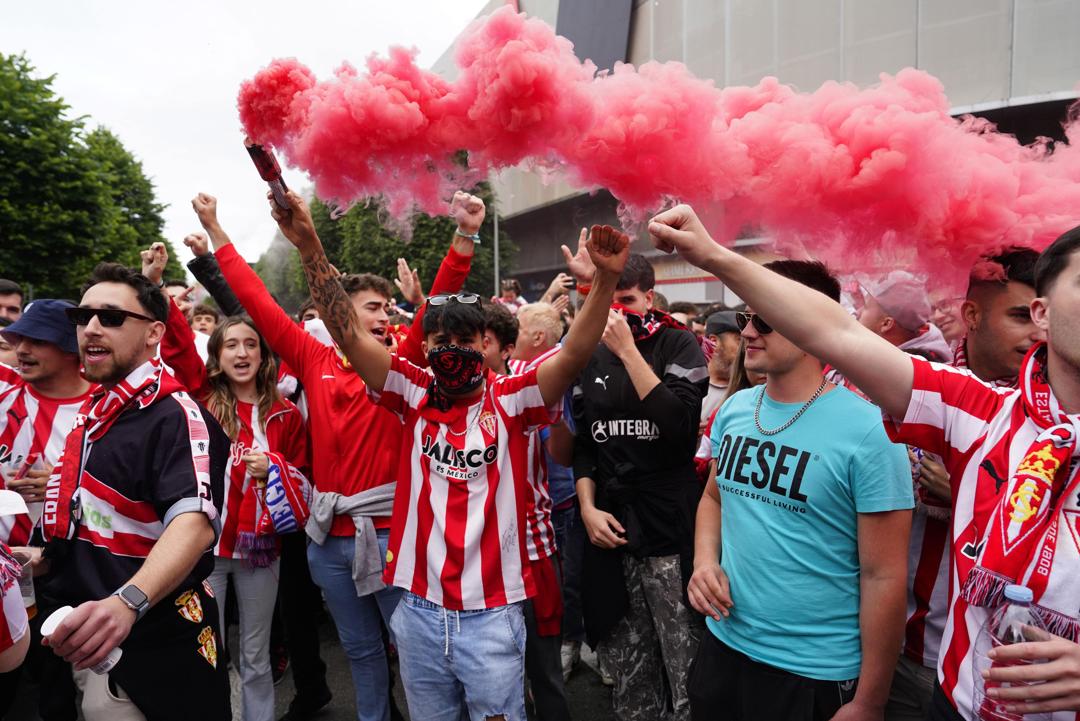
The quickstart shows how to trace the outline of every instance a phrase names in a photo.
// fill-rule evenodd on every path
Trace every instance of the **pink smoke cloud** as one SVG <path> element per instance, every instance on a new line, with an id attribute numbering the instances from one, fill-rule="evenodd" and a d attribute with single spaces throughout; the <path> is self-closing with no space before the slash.
<path id="1" fill-rule="evenodd" d="M 802 93 L 769 77 L 752 87 L 716 88 L 712 82 L 694 77 L 683 64 L 649 62 L 637 68 L 623 64 L 604 74 L 574 56 L 572 45 L 547 25 L 504 7 L 473 23 L 459 39 L 456 56 L 459 74 L 452 83 L 416 65 L 414 53 L 394 47 L 386 58 L 370 56 L 362 73 L 347 65 L 322 82 L 295 59 L 276 60 L 242 85 L 239 98 L 241 121 L 249 137 L 282 150 L 287 162 L 310 173 L 320 196 L 344 205 L 377 196 L 400 218 L 415 208 L 441 214 L 454 189 L 499 169 L 523 164 L 559 173 L 584 188 L 606 188 L 623 203 L 628 217 L 642 218 L 676 198 L 708 211 L 717 239 L 727 243 L 748 227 L 759 229 L 847 270 L 894 261 L 936 275 L 964 273 L 983 251 L 1012 243 L 1042 248 L 1063 231 L 1080 223 L 1080 121 L 1067 125 L 1068 144 L 1023 146 L 979 119 L 952 119 L 943 86 L 929 74 L 908 68 L 867 89 L 830 81 L 813 93 Z M 460 150 L 468 150 L 468 168 L 455 160 Z"/>

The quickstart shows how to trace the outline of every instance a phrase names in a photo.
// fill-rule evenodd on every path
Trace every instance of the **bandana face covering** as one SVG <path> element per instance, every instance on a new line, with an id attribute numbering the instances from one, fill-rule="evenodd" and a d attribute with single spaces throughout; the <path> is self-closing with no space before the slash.
<path id="1" fill-rule="evenodd" d="M 435 377 L 435 381 L 430 391 L 435 406 L 443 410 L 449 407 L 449 399 L 445 395 L 459 395 L 468 393 L 479 387 L 484 379 L 484 355 L 476 350 L 451 344 L 431 350 L 427 356 L 428 363 Z"/>
<path id="2" fill-rule="evenodd" d="M 635 342 L 640 342 L 652 336 L 662 327 L 666 326 L 679 329 L 687 329 L 683 325 L 666 313 L 655 309 L 648 310 L 645 315 L 637 313 L 618 303 L 612 303 L 611 308 L 624 316 Z"/>

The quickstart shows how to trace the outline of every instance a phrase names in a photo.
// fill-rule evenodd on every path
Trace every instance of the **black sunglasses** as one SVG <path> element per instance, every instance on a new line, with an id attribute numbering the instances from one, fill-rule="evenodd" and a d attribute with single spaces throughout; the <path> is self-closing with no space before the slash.
<path id="1" fill-rule="evenodd" d="M 470 293 L 464 293 L 460 294 L 442 294 L 429 297 L 427 303 L 432 306 L 441 306 L 446 304 L 453 300 L 459 303 L 468 304 L 478 303 L 480 298 L 479 295 Z"/>
<path id="2" fill-rule="evenodd" d="M 120 309 L 75 307 L 65 309 L 65 313 L 69 321 L 78 326 L 86 326 L 96 316 L 102 327 L 114 328 L 122 326 L 128 317 L 156 323 L 156 319 L 137 313 Z"/>
<path id="3" fill-rule="evenodd" d="M 752 324 L 755 330 L 762 335 L 767 335 L 773 331 L 772 327 L 763 320 L 756 313 L 742 312 L 736 312 L 736 323 L 740 331 L 744 330 L 748 324 Z"/>

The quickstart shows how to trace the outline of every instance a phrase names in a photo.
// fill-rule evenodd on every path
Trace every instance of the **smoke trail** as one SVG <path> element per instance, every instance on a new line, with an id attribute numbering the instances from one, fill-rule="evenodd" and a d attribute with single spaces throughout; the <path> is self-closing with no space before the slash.
<path id="1" fill-rule="evenodd" d="M 386 58 L 369 57 L 364 73 L 344 64 L 331 79 L 320 81 L 295 59 L 276 60 L 241 87 L 238 105 L 246 134 L 283 151 L 288 162 L 312 174 L 319 195 L 343 205 L 378 195 L 399 218 L 415 208 L 440 214 L 453 190 L 493 170 L 523 164 L 557 172 L 582 187 L 607 187 L 624 205 L 626 216 L 640 218 L 676 198 L 712 211 L 717 238 L 726 242 L 753 226 L 848 269 L 892 259 L 941 275 L 944 269 L 966 269 L 983 251 L 1009 242 L 1040 247 L 1080 221 L 1080 123 L 1071 122 L 1065 130 L 1070 143 L 1050 152 L 1045 144 L 1024 147 L 979 119 L 953 120 L 941 83 L 924 72 L 906 69 L 866 90 L 831 81 L 812 93 L 801 93 L 768 77 L 753 87 L 717 88 L 676 63 L 617 66 L 613 73 L 597 75 L 593 64 L 576 59 L 571 44 L 542 22 L 503 8 L 469 26 L 459 40 L 456 59 L 461 74 L 451 83 L 416 65 L 415 54 L 395 47 Z M 468 150 L 469 167 L 458 164 L 460 150 Z"/>

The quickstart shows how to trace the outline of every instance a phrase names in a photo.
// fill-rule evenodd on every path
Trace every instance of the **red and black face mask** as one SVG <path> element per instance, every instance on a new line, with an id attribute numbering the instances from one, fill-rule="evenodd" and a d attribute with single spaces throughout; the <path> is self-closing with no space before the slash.
<path id="1" fill-rule="evenodd" d="M 643 315 L 630 310 L 625 306 L 619 303 L 613 303 L 610 308 L 621 313 L 627 322 L 635 342 L 639 342 L 649 338 L 653 335 L 663 326 L 686 330 L 684 326 L 669 315 L 656 309 L 650 309 Z"/>
<path id="2" fill-rule="evenodd" d="M 482 353 L 474 349 L 451 344 L 433 349 L 427 353 L 427 359 L 440 390 L 450 395 L 466 394 L 480 386 L 484 379 L 484 357 Z"/>

